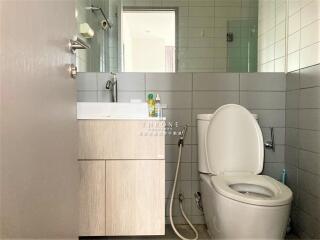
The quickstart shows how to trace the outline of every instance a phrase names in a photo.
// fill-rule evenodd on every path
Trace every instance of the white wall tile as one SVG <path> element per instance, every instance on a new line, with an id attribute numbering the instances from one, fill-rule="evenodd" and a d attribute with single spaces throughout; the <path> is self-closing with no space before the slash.
<path id="1" fill-rule="evenodd" d="M 285 57 L 286 53 L 286 47 L 285 45 L 286 43 L 284 38 L 283 40 L 281 40 L 275 43 L 275 58 L 278 58 Z M 286 65 L 283 62 L 282 66 Z M 283 72 L 285 71 L 281 71 L 279 72 Z"/>
<path id="2" fill-rule="evenodd" d="M 189 15 L 190 17 L 194 17 L 201 16 L 199 17 L 212 16 L 214 12 L 213 10 L 215 9 L 208 7 L 197 7 L 193 6 L 189 8 Z"/>
<path id="3" fill-rule="evenodd" d="M 306 46 L 311 45 L 320 41 L 320 20 L 318 20 L 308 25 L 301 29 L 301 48 L 308 47 Z"/>
<path id="4" fill-rule="evenodd" d="M 289 16 L 290 16 L 296 13 L 300 10 L 300 6 L 301 6 L 300 2 L 302 1 L 298 0 L 291 0 L 288 2 L 288 6 Z"/>
<path id="5" fill-rule="evenodd" d="M 300 56 L 300 68 L 302 68 L 314 65 L 318 63 L 320 63 L 320 42 L 317 43 L 312 45 L 311 45 L 305 48 L 301 49 Z"/>
<path id="6" fill-rule="evenodd" d="M 269 33 L 274 31 L 273 21 L 269 21 L 272 23 L 267 23 L 267 19 L 273 18 L 274 12 L 278 12 L 280 18 L 281 7 L 285 6 L 285 1 L 277 1 L 275 8 L 271 7 L 275 5 L 270 3 L 266 4 L 262 1 L 259 2 L 259 13 L 262 12 L 259 16 L 258 49 L 258 67 L 259 71 L 284 71 L 287 61 L 287 69 L 289 72 L 293 71 L 320 63 L 320 29 L 319 25 L 320 15 L 320 0 L 292 0 L 288 1 L 289 7 L 289 18 L 287 22 L 288 26 L 288 52 L 284 54 L 285 42 L 280 43 L 279 40 L 285 38 L 285 33 L 286 21 L 276 20 L 275 35 L 273 42 L 277 42 L 275 45 L 275 53 L 273 57 L 271 48 L 267 50 L 266 43 L 272 44 L 272 37 Z M 272 67 L 272 62 L 274 62 L 274 67 Z"/>
<path id="7" fill-rule="evenodd" d="M 309 24 L 318 19 L 320 19 L 320 1 L 318 0 L 314 0 L 312 1 L 301 9 L 301 27 L 303 27 Z"/>
<path id="8" fill-rule="evenodd" d="M 289 36 L 288 41 L 288 52 L 289 54 L 297 51 L 300 49 L 300 31 L 298 31 L 294 33 Z"/>
<path id="9" fill-rule="evenodd" d="M 284 0 L 277 0 L 276 3 L 275 12 L 276 10 L 276 22 L 277 24 L 285 20 L 286 10 L 286 1 Z"/>
<path id="10" fill-rule="evenodd" d="M 285 57 L 283 57 L 281 58 L 275 59 L 274 66 L 274 71 L 277 72 L 285 72 L 286 70 L 286 65 L 285 61 L 286 61 Z"/>
<path id="11" fill-rule="evenodd" d="M 215 11 L 214 13 L 215 17 L 219 17 L 226 18 L 224 17 L 231 18 L 240 18 L 241 16 L 241 7 L 215 7 Z"/>
<path id="12" fill-rule="evenodd" d="M 300 52 L 298 51 L 295 52 L 288 55 L 288 70 L 289 72 L 297 70 L 300 68 Z"/>
<path id="13" fill-rule="evenodd" d="M 273 60 L 270 61 L 265 63 L 261 65 L 261 70 L 259 71 L 264 72 L 275 72 L 275 65 Z"/>
<path id="14" fill-rule="evenodd" d="M 288 23 L 289 27 L 288 31 L 289 35 L 290 35 L 294 33 L 299 30 L 300 30 L 300 12 L 298 12 L 293 15 L 289 17 L 289 21 Z"/>
<path id="15" fill-rule="evenodd" d="M 277 25 L 276 24 L 275 37 L 275 41 L 278 41 L 285 38 L 285 36 L 286 24 L 284 20 L 283 22 L 282 22 Z"/>

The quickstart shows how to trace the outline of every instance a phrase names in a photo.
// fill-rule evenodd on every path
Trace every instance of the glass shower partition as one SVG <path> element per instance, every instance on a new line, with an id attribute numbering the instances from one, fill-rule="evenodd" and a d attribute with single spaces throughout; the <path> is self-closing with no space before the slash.
<path id="1" fill-rule="evenodd" d="M 227 24 L 227 59 L 227 72 L 257 72 L 257 32 L 257 20 L 230 20 Z"/>

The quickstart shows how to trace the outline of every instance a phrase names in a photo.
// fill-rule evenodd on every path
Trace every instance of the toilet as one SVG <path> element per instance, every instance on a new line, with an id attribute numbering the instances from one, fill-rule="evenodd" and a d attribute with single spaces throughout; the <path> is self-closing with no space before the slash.
<path id="1" fill-rule="evenodd" d="M 234 104 L 229 104 L 221 107 L 212 114 L 197 114 L 198 132 L 198 155 L 200 179 L 200 188 L 204 214 L 209 233 L 212 238 L 231 238 L 254 239 L 260 238 L 275 239 L 281 239 L 285 236 L 290 210 L 292 198 L 292 192 L 287 186 L 268 176 L 258 175 L 263 171 L 264 153 L 264 145 L 261 130 L 255 117 L 244 107 Z"/>

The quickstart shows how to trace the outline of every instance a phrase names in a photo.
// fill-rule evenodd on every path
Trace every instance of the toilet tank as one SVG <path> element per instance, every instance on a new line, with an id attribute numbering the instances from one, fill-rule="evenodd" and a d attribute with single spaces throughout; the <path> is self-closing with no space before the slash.
<path id="1" fill-rule="evenodd" d="M 210 171 L 208 166 L 208 162 L 206 159 L 205 140 L 207 132 L 208 127 L 212 116 L 214 115 L 212 114 L 198 114 L 197 117 L 197 128 L 198 148 L 198 171 L 202 173 L 210 173 Z M 252 114 L 255 119 L 259 122 L 259 118 L 257 114 Z"/>
<path id="2" fill-rule="evenodd" d="M 197 129 L 198 135 L 197 133 L 198 141 L 198 171 L 202 173 L 210 173 L 208 166 L 207 159 L 206 161 L 205 141 L 206 136 L 209 123 L 213 114 L 198 114 L 197 117 Z"/>

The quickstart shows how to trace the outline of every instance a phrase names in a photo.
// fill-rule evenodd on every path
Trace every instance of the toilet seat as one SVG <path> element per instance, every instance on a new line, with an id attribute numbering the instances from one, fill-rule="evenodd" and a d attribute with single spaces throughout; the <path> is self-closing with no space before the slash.
<path id="1" fill-rule="evenodd" d="M 260 127 L 255 119 L 249 111 L 240 105 L 232 104 L 227 104 L 216 110 L 210 119 L 204 143 L 206 156 L 205 158 L 209 173 L 216 175 L 223 175 L 227 173 L 232 173 L 243 172 L 255 174 L 259 174 L 263 171 L 264 153 L 264 146 L 262 133 Z"/>
<path id="2" fill-rule="evenodd" d="M 231 199 L 244 203 L 253 205 L 264 206 L 278 206 L 285 205 L 290 203 L 292 198 L 292 193 L 290 189 L 286 186 L 278 181 L 270 177 L 264 175 L 246 174 L 241 175 L 227 175 L 211 176 L 211 184 L 219 194 Z"/>

